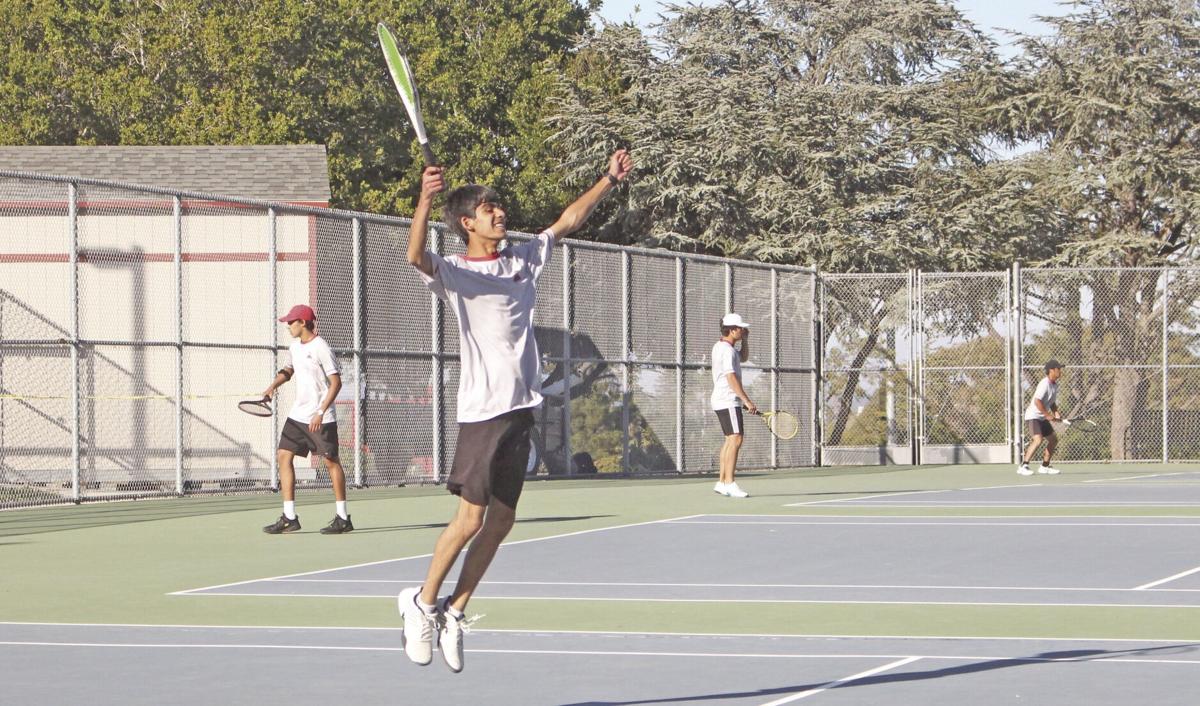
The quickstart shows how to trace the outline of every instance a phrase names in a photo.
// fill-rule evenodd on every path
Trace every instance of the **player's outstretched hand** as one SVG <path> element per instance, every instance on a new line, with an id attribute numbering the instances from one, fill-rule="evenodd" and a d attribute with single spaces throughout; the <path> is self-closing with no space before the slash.
<path id="1" fill-rule="evenodd" d="M 611 156 L 608 169 L 609 173 L 619 181 L 623 180 L 632 171 L 633 165 L 633 160 L 627 149 L 619 149 Z"/>
<path id="2" fill-rule="evenodd" d="M 424 171 L 422 177 L 421 198 L 426 200 L 431 201 L 435 195 L 445 190 L 446 187 L 443 174 L 443 168 L 440 166 L 427 166 Z"/>

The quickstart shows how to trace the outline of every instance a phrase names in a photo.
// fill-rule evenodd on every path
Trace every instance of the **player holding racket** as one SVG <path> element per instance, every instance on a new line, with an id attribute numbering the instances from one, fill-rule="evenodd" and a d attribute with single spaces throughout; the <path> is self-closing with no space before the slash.
<path id="1" fill-rule="evenodd" d="M 294 501 L 295 480 L 294 459 L 297 455 L 317 454 L 323 458 L 328 469 L 335 497 L 335 516 L 329 525 L 321 530 L 321 534 L 342 534 L 353 530 L 346 502 L 345 474 L 338 457 L 338 440 L 334 401 L 342 385 L 336 359 L 328 343 L 315 333 L 315 312 L 308 305 L 296 305 L 278 321 L 287 323 L 290 336 L 296 339 L 289 348 L 290 362 L 278 371 L 274 380 L 263 394 L 264 399 L 271 399 L 278 388 L 294 377 L 297 384 L 297 395 L 282 431 L 277 450 L 280 488 L 283 499 L 283 513 L 276 522 L 263 528 L 267 534 L 291 533 L 301 529 Z"/>
<path id="2" fill-rule="evenodd" d="M 714 345 L 711 353 L 713 384 L 711 403 L 726 437 L 720 451 L 720 473 L 718 481 L 713 489 L 717 494 L 738 498 L 745 498 L 750 495 L 739 487 L 735 479 L 736 463 L 744 437 L 743 407 L 752 414 L 757 413 L 757 407 L 751 400 L 741 384 L 741 363 L 749 359 L 749 325 L 736 313 L 725 314 L 721 322 L 721 339 Z"/>
<path id="3" fill-rule="evenodd" d="M 1057 404 L 1058 380 L 1061 378 L 1063 367 L 1057 360 L 1051 359 L 1044 366 L 1045 376 L 1039 383 L 1025 412 L 1024 417 L 1031 440 L 1024 454 L 1023 460 L 1017 469 L 1018 474 L 1025 476 L 1034 474 L 1028 464 L 1044 440 L 1046 444 L 1043 454 L 1043 459 L 1036 472 L 1042 474 L 1058 474 L 1059 470 L 1049 465 L 1057 444 L 1058 439 L 1051 421 L 1062 421 Z"/>
<path id="4" fill-rule="evenodd" d="M 513 525 L 527 467 L 534 407 L 540 404 L 540 358 L 534 333 L 533 317 L 538 279 L 551 259 L 556 242 L 579 229 L 603 197 L 631 172 L 633 162 L 626 150 L 616 150 L 597 182 L 565 210 L 556 222 L 531 241 L 500 248 L 507 236 L 506 212 L 493 189 L 475 184 L 458 187 L 448 195 L 443 219 L 466 244 L 466 255 L 443 257 L 426 249 L 428 223 L 434 196 L 445 189 L 442 167 L 426 166 L 410 231 L 407 256 L 430 290 L 446 302 L 458 321 L 461 361 L 457 408 L 459 432 L 451 471 L 446 488 L 460 498 L 455 515 L 436 542 L 424 585 L 400 591 L 397 604 L 404 621 L 403 642 L 409 659 L 424 666 L 432 660 L 432 635 L 437 632 L 440 651 L 449 668 L 456 673 L 463 669 L 464 610 L 497 549 Z M 461 551 L 470 542 L 454 591 L 438 604 L 438 592 Z"/>

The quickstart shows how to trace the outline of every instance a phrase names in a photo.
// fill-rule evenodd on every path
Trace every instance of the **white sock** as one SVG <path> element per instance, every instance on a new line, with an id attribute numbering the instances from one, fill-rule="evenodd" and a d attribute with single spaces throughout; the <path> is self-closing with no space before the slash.
<path id="1" fill-rule="evenodd" d="M 419 594 L 416 595 L 415 600 L 416 605 L 425 613 L 430 615 L 436 613 L 436 605 L 432 604 L 427 604 L 422 601 Z"/>
<path id="2" fill-rule="evenodd" d="M 347 501 L 335 501 L 336 514 L 343 519 L 348 519 L 347 508 Z"/>
<path id="3" fill-rule="evenodd" d="M 286 518 L 290 520 L 296 519 L 295 506 L 295 501 L 284 501 L 283 506 L 283 512 Z"/>
<path id="4" fill-rule="evenodd" d="M 465 617 L 464 613 L 451 605 L 448 596 L 444 602 L 444 612 L 457 620 L 461 620 Z"/>

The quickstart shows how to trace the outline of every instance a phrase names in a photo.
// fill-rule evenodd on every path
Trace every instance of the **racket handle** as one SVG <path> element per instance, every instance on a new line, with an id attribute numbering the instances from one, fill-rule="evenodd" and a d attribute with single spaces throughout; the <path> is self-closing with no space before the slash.
<path id="1" fill-rule="evenodd" d="M 420 145 L 424 161 L 426 166 L 433 166 L 437 165 L 437 160 L 428 142 L 422 142 Z"/>

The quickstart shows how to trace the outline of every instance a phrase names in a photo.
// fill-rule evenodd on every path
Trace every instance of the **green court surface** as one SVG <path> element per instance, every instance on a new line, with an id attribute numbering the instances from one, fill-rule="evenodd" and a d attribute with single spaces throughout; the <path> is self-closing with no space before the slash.
<path id="1" fill-rule="evenodd" d="M 390 596 L 221 595 L 177 592 L 425 555 L 458 501 L 439 487 L 351 490 L 350 509 L 357 531 L 340 537 L 317 533 L 334 514 L 329 491 L 300 492 L 297 507 L 305 530 L 294 535 L 270 536 L 260 530 L 280 514 L 277 496 L 229 496 L 102 503 L 0 512 L 1 622 L 149 625 L 398 627 L 394 601 Z M 713 494 L 711 478 L 573 480 L 528 482 L 510 542 L 693 516 L 809 518 L 1091 518 L 1101 525 L 1106 519 L 1153 518 L 1200 527 L 1200 470 L 1180 465 L 1065 465 L 1063 475 L 1021 478 L 1007 465 L 818 469 L 768 474 L 742 473 L 738 480 L 753 496 L 742 501 Z M 489 598 L 483 589 L 470 608 L 487 616 L 481 627 L 496 629 L 810 635 L 1149 639 L 1200 641 L 1200 547 L 1159 546 L 1151 540 L 1141 550 L 1105 557 L 1114 584 L 1133 589 L 1151 578 L 1122 568 L 1151 556 L 1178 570 L 1177 596 L 1198 596 L 1175 605 L 1109 605 L 1087 600 L 1053 605 L 1031 601 L 971 601 L 969 595 L 952 595 L 953 600 L 891 600 L 741 601 L 736 587 L 718 600 L 591 600 L 584 598 Z M 606 565 L 648 562 L 638 541 L 622 543 L 620 533 L 589 533 L 605 543 Z M 852 565 L 862 548 L 852 541 L 819 546 L 805 545 L 805 528 L 794 530 L 797 555 L 834 554 Z M 683 562 L 703 548 L 709 557 L 724 535 L 715 529 L 690 542 L 684 527 L 673 558 Z M 1019 566 L 1003 527 L 975 549 L 978 557 L 1003 550 Z M 729 584 L 770 584 L 771 576 L 725 576 Z M 910 550 L 927 562 L 939 559 L 937 542 Z M 795 572 L 804 570 L 785 549 L 772 559 Z M 740 542 L 722 549 L 732 554 L 754 555 L 754 543 Z M 883 563 L 903 568 L 909 553 L 900 552 Z M 524 545 L 534 558 L 544 543 Z M 881 570 L 878 556 L 862 569 Z M 1049 528 L 1044 541 L 1054 542 L 1057 534 Z M 662 586 L 674 578 L 664 571 Z"/>

